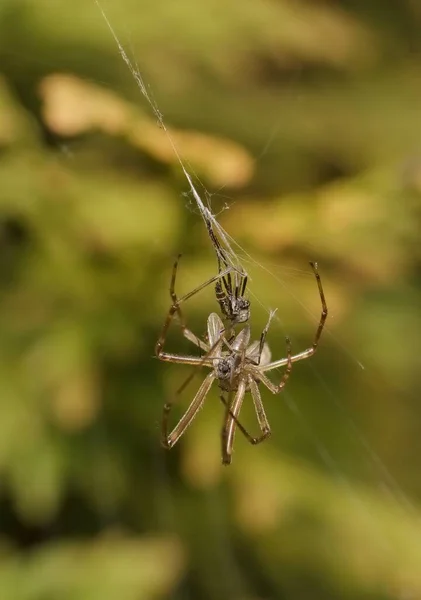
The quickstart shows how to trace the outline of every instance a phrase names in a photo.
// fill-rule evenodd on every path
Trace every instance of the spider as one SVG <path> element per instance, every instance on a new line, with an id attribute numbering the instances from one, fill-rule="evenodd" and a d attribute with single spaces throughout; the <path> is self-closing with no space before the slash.
<path id="1" fill-rule="evenodd" d="M 205 212 L 203 215 L 208 233 L 217 255 L 219 276 L 216 281 L 215 286 L 215 294 L 222 313 L 227 320 L 233 325 L 247 322 L 250 317 L 250 301 L 244 297 L 248 279 L 247 274 L 242 267 L 234 267 L 230 262 L 225 251 L 221 246 L 218 239 L 213 231 L 212 224 Z M 232 283 L 231 273 L 234 273 L 234 278 L 235 284 Z"/>
<path id="2" fill-rule="evenodd" d="M 324 327 L 328 312 L 320 277 L 318 272 L 317 263 L 310 263 L 316 278 L 322 309 L 320 320 L 312 346 L 296 355 L 291 355 L 291 344 L 287 337 L 287 357 L 271 362 L 271 354 L 266 338 L 274 312 L 270 313 L 268 321 L 260 336 L 260 340 L 250 343 L 251 331 L 248 324 L 232 339 L 228 340 L 225 336 L 226 329 L 220 317 L 215 312 L 209 315 L 207 323 L 207 341 L 202 340 L 186 327 L 180 311 L 180 305 L 218 277 L 223 277 L 224 271 L 179 299 L 174 290 L 179 258 L 174 263 L 170 289 L 172 304 L 155 347 L 156 356 L 161 360 L 174 363 L 210 368 L 211 372 L 205 378 L 189 406 L 174 428 L 169 433 L 168 420 L 174 402 L 168 402 L 164 405 L 162 421 L 161 440 L 164 447 L 171 450 L 192 422 L 203 404 L 215 379 L 221 391 L 220 398 L 225 407 L 225 415 L 222 433 L 222 463 L 228 465 L 231 461 L 235 432 L 237 426 L 249 442 L 254 445 L 261 443 L 270 436 L 271 431 L 262 402 L 259 387 L 260 382 L 274 394 L 279 393 L 285 386 L 290 374 L 293 362 L 308 358 L 315 353 Z M 163 351 L 168 330 L 172 320 L 177 313 L 180 320 L 183 335 L 203 352 L 204 356 L 180 355 Z M 239 422 L 239 415 L 245 395 L 250 390 L 261 434 L 254 438 Z M 266 372 L 285 366 L 286 371 L 277 385 L 267 377 Z M 194 376 L 194 371 L 176 391 L 176 398 L 182 393 Z"/>

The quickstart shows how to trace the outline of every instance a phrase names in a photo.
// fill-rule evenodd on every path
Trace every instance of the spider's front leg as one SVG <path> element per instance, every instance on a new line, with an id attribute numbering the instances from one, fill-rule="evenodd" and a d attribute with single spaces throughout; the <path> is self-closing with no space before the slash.
<path id="1" fill-rule="evenodd" d="M 309 356 L 315 352 L 317 348 L 321 335 L 323 331 L 328 314 L 328 309 L 321 280 L 320 275 L 318 271 L 318 266 L 317 262 L 309 262 L 315 276 L 318 288 L 320 298 L 322 306 L 322 310 L 320 320 L 318 327 L 312 347 L 312 353 L 311 348 L 307 355 Z"/>
<path id="2" fill-rule="evenodd" d="M 314 355 L 318 347 L 321 336 L 324 329 L 328 314 L 328 309 L 320 276 L 318 271 L 318 267 L 317 263 L 310 262 L 317 284 L 322 308 L 319 322 L 314 339 L 313 344 L 307 349 L 296 354 L 291 357 L 291 362 L 296 362 L 307 359 Z M 261 370 L 265 372 L 287 365 L 290 360 L 283 358 L 261 366 Z"/>
<path id="3" fill-rule="evenodd" d="M 272 382 L 264 373 L 264 371 L 269 370 L 275 364 L 280 361 L 259 367 L 252 367 L 256 379 L 261 381 L 273 394 L 278 394 L 285 386 L 289 378 L 292 368 L 292 364 L 293 358 L 291 350 L 291 343 L 289 338 L 287 336 L 286 340 L 287 348 L 286 369 L 280 381 L 277 385 Z"/>
<path id="4" fill-rule="evenodd" d="M 183 333 L 185 337 L 194 343 L 202 350 L 206 352 L 207 348 L 205 344 L 190 330 L 186 327 L 180 307 L 181 304 L 211 284 L 225 276 L 231 269 L 231 268 L 221 272 L 217 275 L 204 282 L 180 298 L 177 297 L 175 290 L 175 284 L 178 266 L 181 255 L 180 253 L 174 263 L 173 268 L 170 286 L 170 293 L 172 304 L 166 318 L 159 338 L 155 346 L 155 355 L 161 360 L 168 361 L 172 361 L 172 355 L 165 352 L 163 350 L 170 325 L 176 314 L 178 315 Z"/>
<path id="5" fill-rule="evenodd" d="M 164 360 L 171 361 L 171 355 L 162 351 L 165 343 L 167 334 L 172 321 L 177 314 L 184 336 L 192 341 L 200 348 L 203 349 L 203 342 L 192 332 L 186 327 L 183 315 L 179 305 L 196 292 L 195 290 L 179 299 L 178 298 L 175 291 L 175 285 L 178 266 L 181 255 L 180 253 L 176 259 L 173 266 L 169 292 L 172 302 L 161 332 L 160 336 L 155 346 L 155 354 L 159 359 Z"/>

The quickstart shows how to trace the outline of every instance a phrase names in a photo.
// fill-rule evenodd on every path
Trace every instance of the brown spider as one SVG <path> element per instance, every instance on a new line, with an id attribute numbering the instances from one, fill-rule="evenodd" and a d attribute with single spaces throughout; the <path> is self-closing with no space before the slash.
<path id="1" fill-rule="evenodd" d="M 225 275 L 227 271 L 223 271 L 178 300 L 175 291 L 175 283 L 179 257 L 174 264 L 170 289 L 170 294 L 173 302 L 166 319 L 160 336 L 155 347 L 156 356 L 161 360 L 169 362 L 210 368 L 211 372 L 205 378 L 189 406 L 173 430 L 169 432 L 168 421 L 173 402 L 166 403 L 163 410 L 162 427 L 162 445 L 168 449 L 172 448 L 184 433 L 202 406 L 215 379 L 222 393 L 220 398 L 225 406 L 225 417 L 222 432 L 222 463 L 230 465 L 236 425 L 251 444 L 258 444 L 270 436 L 271 430 L 264 409 L 259 389 L 260 382 L 274 394 L 279 393 L 286 384 L 294 362 L 308 358 L 315 353 L 327 316 L 327 307 L 321 282 L 316 263 L 310 263 L 317 281 L 322 307 L 321 317 L 312 346 L 298 354 L 292 356 L 289 339 L 287 339 L 287 357 L 271 362 L 271 353 L 268 345 L 265 341 L 274 312 L 271 312 L 267 323 L 258 341 L 250 342 L 250 326 L 246 325 L 235 337 L 228 340 L 225 336 L 226 330 L 221 318 L 215 312 L 209 315 L 207 323 L 207 341 L 202 340 L 186 327 L 180 309 L 180 305 L 206 286 Z M 179 355 L 163 351 L 168 330 L 175 313 L 179 318 L 184 336 L 204 353 L 204 356 Z M 261 434 L 257 437 L 251 436 L 239 421 L 239 414 L 245 395 L 249 390 L 251 393 Z M 279 383 L 275 384 L 267 377 L 266 372 L 285 366 L 286 370 Z M 194 376 L 193 372 L 176 391 L 176 398 L 180 395 Z M 223 395 L 228 393 L 228 399 Z"/>
<path id="2" fill-rule="evenodd" d="M 215 294 L 223 315 L 231 324 L 231 326 L 238 324 L 247 322 L 250 317 L 250 301 L 244 297 L 246 289 L 248 277 L 241 265 L 236 266 L 230 261 L 227 253 L 221 245 L 213 229 L 211 220 L 205 211 L 202 215 L 205 221 L 206 227 L 217 256 L 219 277 L 216 279 L 215 288 Z"/>

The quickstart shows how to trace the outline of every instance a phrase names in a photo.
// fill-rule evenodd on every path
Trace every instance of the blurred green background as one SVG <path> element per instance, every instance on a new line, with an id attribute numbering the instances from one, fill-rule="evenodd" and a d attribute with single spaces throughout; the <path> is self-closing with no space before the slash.
<path id="1" fill-rule="evenodd" d="M 139 66 L 190 173 L 225 229 L 241 246 L 239 253 L 251 275 L 252 328 L 257 339 L 271 306 L 279 311 L 268 338 L 274 357 L 285 356 L 285 335 L 290 334 L 295 352 L 309 346 L 317 326 L 320 304 L 308 260 L 318 260 L 331 313 L 318 355 L 296 365 L 283 395 L 263 394 L 273 434 L 265 444 L 252 448 L 237 434 L 233 465 L 224 469 L 220 463 L 220 429 L 223 412 L 214 389 L 192 427 L 170 453 L 159 447 L 161 408 L 190 370 L 156 361 L 152 351 L 170 303 L 168 288 L 174 256 L 183 252 L 176 289 L 183 294 L 215 273 L 216 263 L 207 235 L 171 146 L 141 94 L 93 0 L 0 0 L 0 598 L 8 600 L 291 599 L 421 599 L 421 405 L 419 398 L 421 363 L 421 5 L 418 0 L 207 0 L 103 0 L 103 8 L 132 61 Z M 210 288 L 185 305 L 188 324 L 199 336 L 205 333 L 207 315 L 218 307 Z M 175 324 L 167 346 L 180 354 L 190 351 Z M 249 400 L 241 417 L 251 430 L 257 430 Z M 185 407 L 204 375 L 201 371 L 184 393 Z"/>

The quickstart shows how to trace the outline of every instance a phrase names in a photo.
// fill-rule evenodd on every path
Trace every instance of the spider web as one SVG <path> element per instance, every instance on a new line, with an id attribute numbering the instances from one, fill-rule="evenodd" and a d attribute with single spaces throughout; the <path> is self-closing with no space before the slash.
<path id="1" fill-rule="evenodd" d="M 227 262 L 234 268 L 241 266 L 241 262 L 232 247 L 233 240 L 221 226 L 212 212 L 208 200 L 205 204 L 196 188 L 173 139 L 170 132 L 166 126 L 163 116 L 156 103 L 151 92 L 146 84 L 138 67 L 133 64 L 118 37 L 99 1 L 94 0 L 99 9 L 116 43 L 121 56 L 135 80 L 140 91 L 146 100 L 158 122 L 159 127 L 165 132 L 169 143 L 178 161 L 196 204 L 205 223 L 210 222 L 215 230 L 216 230 L 225 249 Z"/>
<path id="2" fill-rule="evenodd" d="M 129 57 L 107 15 L 98 0 L 94 0 L 116 44 L 120 54 L 136 83 L 139 90 L 147 102 L 157 120 L 157 124 L 164 132 L 189 187 L 189 193 L 193 198 L 204 223 L 210 222 L 217 233 L 225 252 L 227 261 L 230 266 L 248 271 L 247 265 L 264 270 L 288 295 L 292 297 L 311 318 L 311 322 L 318 323 L 319 315 L 308 309 L 275 272 L 257 261 L 221 226 L 212 210 L 209 199 L 211 195 L 207 193 L 203 199 L 193 181 L 193 171 L 181 155 L 148 86 L 143 77 L 140 70 Z M 346 422 L 349 439 L 362 454 L 376 474 L 379 487 L 403 508 L 415 515 L 417 511 L 410 499 L 390 472 L 386 465 L 372 447 L 350 413 L 334 395 L 328 384 L 311 361 L 305 361 L 307 368 L 310 368 L 314 377 L 322 388 L 333 408 Z M 351 481 L 324 442 L 307 420 L 288 390 L 283 391 L 283 397 L 290 411 L 295 415 L 323 462 L 336 479 L 348 489 L 350 501 L 362 507 L 369 513 L 372 511 L 362 496 L 353 487 Z M 323 335 L 328 335 L 360 372 L 365 370 L 364 364 L 326 327 Z M 253 298 L 265 311 L 270 312 L 259 299 L 257 295 L 250 291 Z M 284 330 L 280 317 L 275 315 L 275 319 L 280 327 Z M 168 520 L 175 521 L 175 516 L 168 515 Z M 261 154 L 267 150 L 266 146 Z M 224 518 L 219 515 L 218 519 Z"/>

